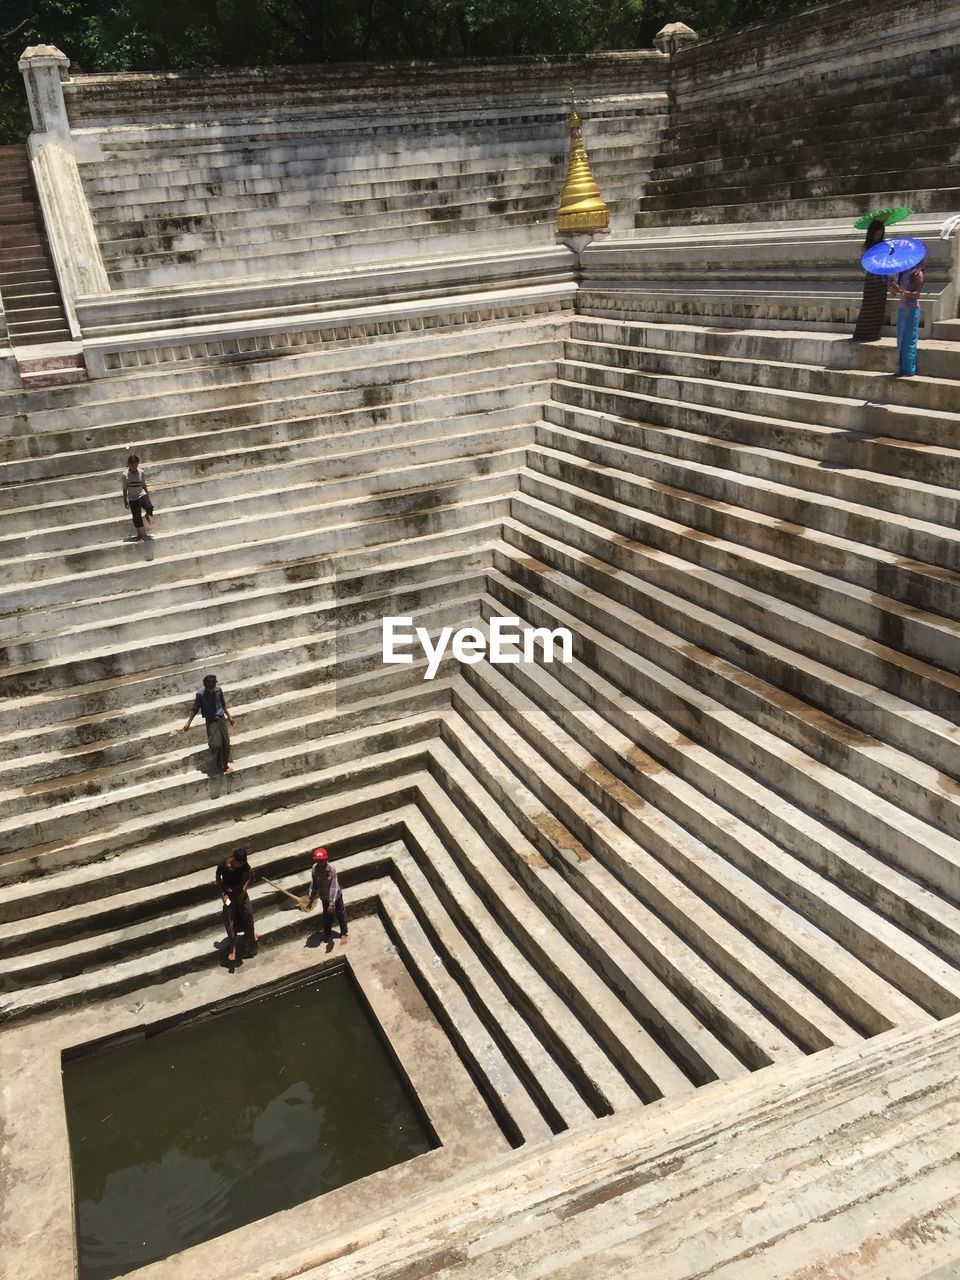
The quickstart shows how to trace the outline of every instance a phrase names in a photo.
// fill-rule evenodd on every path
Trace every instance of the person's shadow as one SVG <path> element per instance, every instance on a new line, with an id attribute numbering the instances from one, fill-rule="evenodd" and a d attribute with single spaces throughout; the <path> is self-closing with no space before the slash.
<path id="1" fill-rule="evenodd" d="M 322 929 L 317 929 L 313 930 L 304 942 L 305 947 L 313 949 L 323 947 L 327 954 L 333 951 L 335 943 L 333 937 L 327 938 L 323 934 Z"/>

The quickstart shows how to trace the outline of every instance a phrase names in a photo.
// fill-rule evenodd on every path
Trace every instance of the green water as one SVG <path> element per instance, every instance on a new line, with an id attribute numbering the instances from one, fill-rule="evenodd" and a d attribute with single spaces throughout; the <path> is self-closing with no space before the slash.
<path id="1" fill-rule="evenodd" d="M 80 1280 L 106 1280 L 430 1150 L 436 1143 L 415 1106 L 346 971 L 341 972 L 198 1022 L 64 1063 L 64 1090 L 73 1163 Z"/>

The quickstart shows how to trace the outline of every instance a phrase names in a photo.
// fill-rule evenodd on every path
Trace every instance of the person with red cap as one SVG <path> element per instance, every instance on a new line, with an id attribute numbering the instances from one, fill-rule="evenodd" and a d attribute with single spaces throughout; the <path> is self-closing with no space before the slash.
<path id="1" fill-rule="evenodd" d="M 311 909 L 318 898 L 321 903 L 323 912 L 323 931 L 325 940 L 330 942 L 332 935 L 332 917 L 335 910 L 340 929 L 341 945 L 346 945 L 348 933 L 346 913 L 335 867 L 330 861 L 328 851 L 323 847 L 313 850 L 313 864 L 309 896 L 309 905 Z"/>

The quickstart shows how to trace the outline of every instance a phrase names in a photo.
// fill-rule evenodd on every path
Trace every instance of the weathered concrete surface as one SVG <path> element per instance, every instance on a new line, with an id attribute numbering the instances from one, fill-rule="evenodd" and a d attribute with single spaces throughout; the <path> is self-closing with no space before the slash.
<path id="1" fill-rule="evenodd" d="M 731 1280 L 920 1280 L 941 1266 L 948 1277 L 960 1254 L 958 1150 L 960 1095 L 953 1064 L 960 1041 L 960 1020 L 904 1036 L 889 1036 L 857 1050 L 835 1050 L 791 1068 L 771 1068 L 744 1085 L 712 1084 L 681 1104 L 652 1106 L 632 1119 L 600 1121 L 589 1130 L 461 1179 L 404 1211 L 286 1257 L 282 1264 L 255 1272 L 248 1280 L 285 1276 L 391 1280 L 414 1276 L 554 1278 L 685 1280 L 708 1276 Z"/>
<path id="2" fill-rule="evenodd" d="M 298 935 L 273 947 L 266 929 L 259 955 L 231 973 L 217 962 L 212 940 L 221 932 L 215 900 L 207 912 L 210 962 L 206 970 L 182 980 L 162 983 L 103 1004 L 67 1013 L 0 1035 L 0 1075 L 3 1079 L 0 1176 L 0 1233 L 7 1275 L 22 1280 L 67 1280 L 74 1275 L 73 1213 L 69 1155 L 61 1086 L 60 1049 L 236 996 L 238 990 L 294 976 L 324 960 L 324 949 L 316 946 L 315 919 L 295 915 Z M 338 947 L 328 962 L 347 960 L 444 1145 L 421 1157 L 325 1195 L 323 1211 L 345 1228 L 358 1216 L 377 1215 L 391 1200 L 403 1201 L 508 1146 L 417 989 L 405 965 L 374 915 L 353 920 L 348 950 Z M 285 1253 L 290 1241 L 310 1233 L 317 1202 L 309 1202 L 138 1271 L 142 1277 L 229 1277 L 252 1270 Z"/>

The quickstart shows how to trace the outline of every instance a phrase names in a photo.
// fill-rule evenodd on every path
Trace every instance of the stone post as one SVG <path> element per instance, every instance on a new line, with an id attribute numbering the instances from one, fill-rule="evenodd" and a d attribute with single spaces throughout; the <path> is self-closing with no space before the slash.
<path id="1" fill-rule="evenodd" d="M 699 40 L 698 34 L 691 28 L 682 22 L 676 22 L 665 25 L 657 34 L 654 39 L 654 45 L 661 54 L 670 58 L 681 49 Z"/>
<path id="2" fill-rule="evenodd" d="M 70 129 L 61 81 L 68 75 L 69 59 L 56 47 L 48 45 L 27 47 L 17 64 L 24 79 L 34 133 L 51 135 L 65 141 L 69 139 Z"/>
<path id="3" fill-rule="evenodd" d="M 103 263 L 96 232 L 79 171 L 78 159 L 93 158 L 97 151 L 79 147 L 72 138 L 62 85 L 70 60 L 55 46 L 41 45 L 27 48 L 17 64 L 24 78 L 33 127 L 28 146 L 32 172 L 71 336 L 75 339 L 82 337 L 76 306 L 78 297 L 109 292 L 109 282 Z"/>

